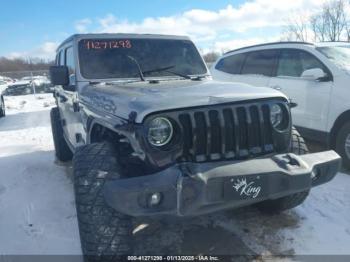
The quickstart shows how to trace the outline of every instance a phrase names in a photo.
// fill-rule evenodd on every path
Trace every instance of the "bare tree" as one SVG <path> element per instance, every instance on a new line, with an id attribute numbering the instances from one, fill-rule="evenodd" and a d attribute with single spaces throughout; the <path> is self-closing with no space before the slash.
<path id="1" fill-rule="evenodd" d="M 310 17 L 310 25 L 311 29 L 313 32 L 313 37 L 315 42 L 318 41 L 322 41 L 320 42 L 326 41 L 326 33 L 327 21 L 326 16 L 322 13 L 316 13 Z"/>
<path id="2" fill-rule="evenodd" d="M 16 71 L 37 70 L 47 70 L 53 63 L 53 61 L 46 61 L 42 59 L 34 58 L 30 58 L 26 60 L 18 58 L 13 59 L 9 59 L 4 57 L 0 57 L 0 72 Z"/>
<path id="3" fill-rule="evenodd" d="M 345 11 L 345 7 L 349 5 L 349 0 L 330 0 L 323 5 L 320 11 L 318 11 L 312 15 L 308 18 L 305 16 L 300 16 L 293 15 L 288 21 L 286 26 L 285 35 L 287 35 L 288 40 L 292 40 L 303 41 L 311 40 L 309 31 L 313 33 L 313 41 L 339 41 L 345 38 L 346 36 L 346 40 L 350 41 L 350 22 L 347 18 Z"/>
<path id="4" fill-rule="evenodd" d="M 286 25 L 284 29 L 284 38 L 289 41 L 301 41 L 305 42 L 308 41 L 308 21 L 306 17 L 302 15 L 292 15 L 287 21 Z"/>
<path id="5" fill-rule="evenodd" d="M 325 4 L 322 11 L 326 19 L 326 34 L 329 41 L 339 41 L 345 28 L 346 24 L 346 18 L 344 10 L 345 5 L 345 1 L 343 0 L 335 0 L 337 1 L 332 1 Z"/>
<path id="6" fill-rule="evenodd" d="M 212 51 L 212 52 L 207 53 L 204 55 L 203 56 L 203 57 L 205 61 L 205 62 L 210 63 L 212 63 L 216 61 L 220 56 L 220 54 L 216 52 Z"/>
<path id="7" fill-rule="evenodd" d="M 345 29 L 346 33 L 346 41 L 350 42 L 350 21 L 346 21 Z"/>
<path id="8" fill-rule="evenodd" d="M 345 29 L 346 41 L 350 42 L 350 20 L 348 16 L 347 17 L 345 13 Z M 350 2 L 350 1 L 348 2 L 349 4 Z M 348 7 L 350 7 L 349 5 Z"/>

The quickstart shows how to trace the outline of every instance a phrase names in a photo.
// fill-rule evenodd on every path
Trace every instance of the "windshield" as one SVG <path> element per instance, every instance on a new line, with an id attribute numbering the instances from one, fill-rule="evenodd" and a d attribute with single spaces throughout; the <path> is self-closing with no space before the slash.
<path id="1" fill-rule="evenodd" d="M 329 59 L 337 66 L 342 69 L 350 70 L 350 46 L 334 46 L 330 47 L 318 47 L 317 50 L 321 52 L 323 54 Z"/>
<path id="2" fill-rule="evenodd" d="M 146 72 L 145 77 L 175 76 L 172 72 L 184 75 L 202 75 L 207 73 L 207 70 L 200 55 L 192 42 L 187 40 L 144 39 L 84 39 L 79 42 L 79 56 L 80 68 L 82 76 L 87 79 L 131 78 L 139 78 L 138 63 L 142 72 Z M 171 68 L 169 71 L 163 68 Z"/>

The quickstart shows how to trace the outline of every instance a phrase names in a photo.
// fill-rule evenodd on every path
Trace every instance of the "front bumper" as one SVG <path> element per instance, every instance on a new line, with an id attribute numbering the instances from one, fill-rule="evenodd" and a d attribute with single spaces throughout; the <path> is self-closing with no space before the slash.
<path id="1" fill-rule="evenodd" d="M 185 163 L 177 164 L 155 174 L 151 175 L 117 180 L 106 181 L 104 188 L 104 195 L 107 202 L 111 207 L 122 213 L 133 216 L 162 215 L 185 216 L 193 216 L 233 208 L 250 205 L 264 200 L 273 199 L 308 190 L 312 187 L 330 181 L 337 173 L 341 165 L 341 159 L 338 154 L 333 151 L 323 152 L 298 156 L 292 153 L 276 155 L 270 158 L 266 158 L 241 161 L 232 161 L 204 163 Z M 151 206 L 148 201 L 153 193 L 160 193 L 162 199 L 158 205 Z"/>

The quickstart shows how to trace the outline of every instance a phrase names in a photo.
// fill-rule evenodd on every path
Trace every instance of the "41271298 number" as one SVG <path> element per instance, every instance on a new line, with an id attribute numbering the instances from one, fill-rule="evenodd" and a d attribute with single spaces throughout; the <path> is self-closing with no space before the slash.
<path id="1" fill-rule="evenodd" d="M 130 40 L 102 40 L 104 41 L 96 40 L 86 40 L 85 42 L 85 46 L 87 50 L 114 49 L 125 48 L 129 49 L 132 48 L 132 44 Z"/>

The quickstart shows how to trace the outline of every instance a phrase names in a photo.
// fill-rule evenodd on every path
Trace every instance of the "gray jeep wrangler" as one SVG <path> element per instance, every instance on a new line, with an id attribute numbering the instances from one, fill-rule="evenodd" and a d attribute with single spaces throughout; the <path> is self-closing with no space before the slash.
<path id="1" fill-rule="evenodd" d="M 155 35 L 117 34 L 88 34 L 71 36 L 58 47 L 56 65 L 49 69 L 57 105 L 51 112 L 52 131 L 57 158 L 62 161 L 73 160 L 75 197 L 83 254 L 96 256 L 132 254 L 132 235 L 133 217 L 195 216 L 254 204 L 264 212 L 278 212 L 295 207 L 305 200 L 311 188 L 331 180 L 336 175 L 341 161 L 339 156 L 333 151 L 309 154 L 304 141 L 292 126 L 290 110 L 292 103 L 281 93 L 273 89 L 252 87 L 239 83 L 227 83 L 213 81 L 203 60 L 195 46 L 187 37 Z"/>

